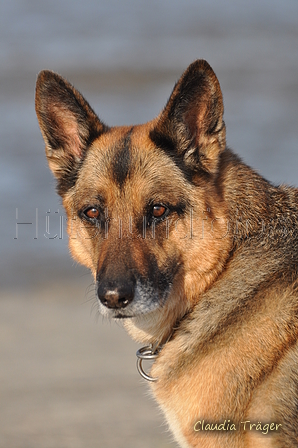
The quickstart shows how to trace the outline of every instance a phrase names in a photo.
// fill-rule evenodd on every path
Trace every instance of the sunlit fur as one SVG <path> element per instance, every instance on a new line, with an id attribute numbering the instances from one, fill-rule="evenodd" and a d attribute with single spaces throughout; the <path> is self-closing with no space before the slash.
<path id="1" fill-rule="evenodd" d="M 81 94 L 59 75 L 44 70 L 38 77 L 36 93 L 36 110 L 46 147 L 46 152 L 50 167 L 58 181 L 58 187 L 68 218 L 69 245 L 73 257 L 92 271 L 98 290 L 102 284 L 113 285 L 130 283 L 134 295 L 125 306 L 107 306 L 103 300 L 98 302 L 101 315 L 121 320 L 133 338 L 142 343 L 158 344 L 161 350 L 150 374 L 159 380 L 152 384 L 153 391 L 180 446 L 186 448 L 293 448 L 298 446 L 298 351 L 297 347 L 298 319 L 297 267 L 298 263 L 298 190 L 285 186 L 275 187 L 246 165 L 226 146 L 222 95 L 218 81 L 211 67 L 204 60 L 192 63 L 176 84 L 166 106 L 157 118 L 143 125 L 110 128 L 101 122 Z M 194 431 L 195 423 L 202 420 L 218 425 L 225 421 L 235 424 L 235 431 Z M 273 423 L 279 428 L 266 435 L 256 430 L 244 430 L 240 423 L 245 421 L 257 424 Z M 163 204 L 167 214 L 164 219 L 153 223 L 152 204 Z M 102 219 L 95 221 L 87 220 L 84 211 L 94 206 Z"/>

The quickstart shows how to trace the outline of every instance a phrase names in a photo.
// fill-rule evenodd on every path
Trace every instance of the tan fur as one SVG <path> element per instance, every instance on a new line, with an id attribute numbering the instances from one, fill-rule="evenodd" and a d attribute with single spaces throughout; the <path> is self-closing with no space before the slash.
<path id="1" fill-rule="evenodd" d="M 218 81 L 210 66 L 204 61 L 196 61 L 185 72 L 175 86 L 167 105 L 157 118 L 143 125 L 109 128 L 100 121 L 84 98 L 66 80 L 51 72 L 42 72 L 37 80 L 36 111 L 45 141 L 49 164 L 58 181 L 58 189 L 68 216 L 69 245 L 73 257 L 92 271 L 97 287 L 100 312 L 106 316 L 123 319 L 124 326 L 134 339 L 142 343 L 159 345 L 160 352 L 150 374 L 158 379 L 151 387 L 180 446 L 186 448 L 289 448 L 298 446 L 298 347 L 298 291 L 297 278 L 298 256 L 298 191 L 294 188 L 273 186 L 241 161 L 226 147 L 222 96 Z M 223 429 L 224 425 L 236 426 L 233 430 Z"/>

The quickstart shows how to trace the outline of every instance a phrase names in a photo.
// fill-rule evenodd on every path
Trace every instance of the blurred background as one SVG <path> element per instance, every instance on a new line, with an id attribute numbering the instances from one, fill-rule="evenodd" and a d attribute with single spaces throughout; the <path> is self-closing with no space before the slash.
<path id="1" fill-rule="evenodd" d="M 0 0 L 0 188 L 1 194 L 0 323 L 0 448 L 169 448 L 175 446 L 145 383 L 135 370 L 135 352 L 138 346 L 131 341 L 122 328 L 97 316 L 95 295 L 91 277 L 87 271 L 73 262 L 68 254 L 65 217 L 44 154 L 44 147 L 34 110 L 34 92 L 37 73 L 45 68 L 57 71 L 73 83 L 84 95 L 101 118 L 110 125 L 141 123 L 155 117 L 164 105 L 175 82 L 190 63 L 197 58 L 206 58 L 217 74 L 223 91 L 228 144 L 247 162 L 275 183 L 297 184 L 298 142 L 298 0 L 224 0 L 220 2 L 215 0 Z"/>

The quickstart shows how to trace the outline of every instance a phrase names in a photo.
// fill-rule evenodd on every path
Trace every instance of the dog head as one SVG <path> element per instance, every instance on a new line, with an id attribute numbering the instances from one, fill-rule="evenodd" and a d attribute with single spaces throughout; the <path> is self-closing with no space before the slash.
<path id="1" fill-rule="evenodd" d="M 227 213 L 218 184 L 220 157 L 225 148 L 225 126 L 223 120 L 223 102 L 218 80 L 207 62 L 200 60 L 190 65 L 175 86 L 168 102 L 158 117 L 142 126 L 108 127 L 97 116 L 82 95 L 60 76 L 48 70 L 39 73 L 36 89 L 36 111 L 45 144 L 49 165 L 58 182 L 57 188 L 68 216 L 68 229 L 70 249 L 74 258 L 91 269 L 96 282 L 100 313 L 109 317 L 125 319 L 126 327 L 137 340 L 149 342 L 166 339 L 173 326 L 199 299 L 200 294 L 207 288 L 221 271 L 230 250 L 230 239 L 225 237 L 227 232 Z"/>

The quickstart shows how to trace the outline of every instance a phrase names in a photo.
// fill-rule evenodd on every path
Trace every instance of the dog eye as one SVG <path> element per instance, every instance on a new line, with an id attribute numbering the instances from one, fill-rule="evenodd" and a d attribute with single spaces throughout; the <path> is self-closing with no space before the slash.
<path id="1" fill-rule="evenodd" d="M 90 207 L 83 212 L 86 218 L 93 219 L 93 220 L 98 219 L 100 215 L 100 211 L 96 208 L 94 207 Z"/>
<path id="2" fill-rule="evenodd" d="M 163 205 L 161 204 L 157 204 L 153 206 L 152 211 L 152 215 L 153 217 L 158 219 L 163 218 L 166 214 L 168 209 Z"/>

